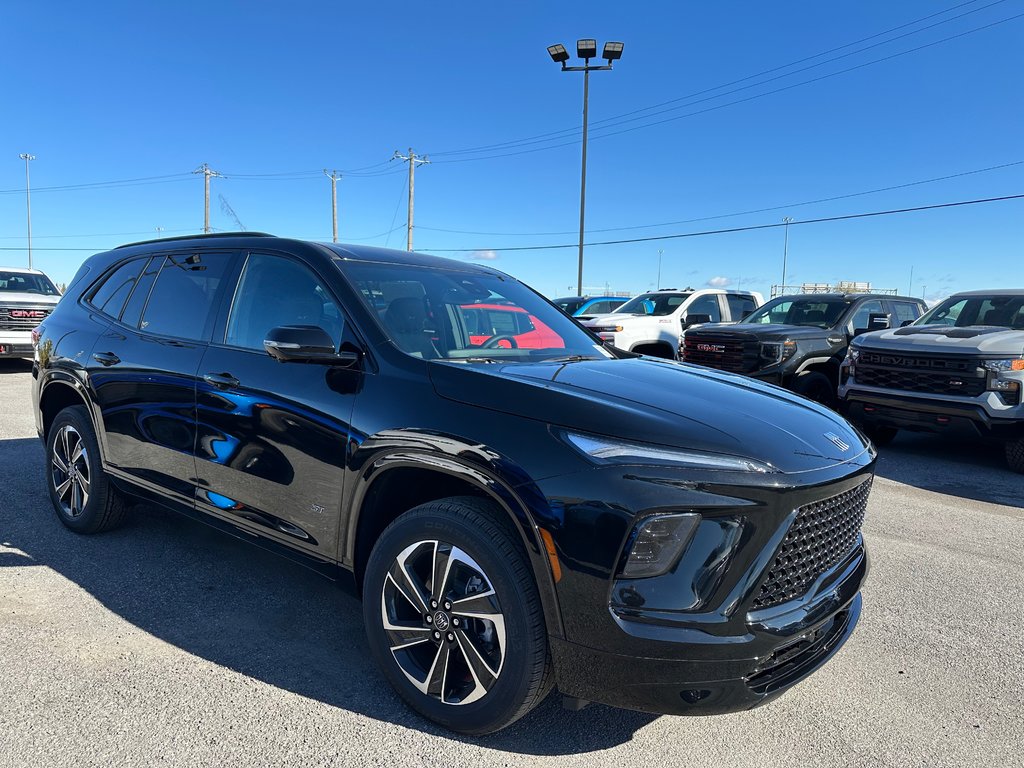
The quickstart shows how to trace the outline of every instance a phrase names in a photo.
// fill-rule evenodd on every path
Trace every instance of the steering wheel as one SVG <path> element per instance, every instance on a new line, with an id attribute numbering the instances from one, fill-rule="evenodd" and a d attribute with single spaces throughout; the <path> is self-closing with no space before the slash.
<path id="1" fill-rule="evenodd" d="M 518 348 L 518 344 L 514 336 L 508 335 L 494 335 L 479 345 L 482 348 L 496 348 L 501 341 L 508 341 L 513 349 Z"/>

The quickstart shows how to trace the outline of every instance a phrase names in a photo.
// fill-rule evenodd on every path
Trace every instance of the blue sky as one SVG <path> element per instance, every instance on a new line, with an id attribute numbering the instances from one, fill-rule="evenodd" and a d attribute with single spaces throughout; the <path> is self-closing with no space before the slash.
<path id="1" fill-rule="evenodd" d="M 198 231 L 202 226 L 202 178 L 189 173 L 204 162 L 227 177 L 212 182 L 211 226 L 223 230 L 238 228 L 221 206 L 222 195 L 246 227 L 299 238 L 330 239 L 330 184 L 320 169 L 339 169 L 340 241 L 405 247 L 405 174 L 391 154 L 410 147 L 434 161 L 416 170 L 415 247 L 463 259 L 483 259 L 553 296 L 575 292 L 576 248 L 506 252 L 505 247 L 575 243 L 578 224 L 582 76 L 558 71 L 545 46 L 587 37 L 626 43 L 615 71 L 592 74 L 587 206 L 588 241 L 702 231 L 1024 193 L 1024 0 L 805 2 L 320 3 L 316 2 L 37 3 L 5 2 L 0 44 L 6 61 L 0 151 L 0 263 L 25 264 L 24 151 L 37 155 L 31 165 L 34 261 L 62 282 L 90 252 L 150 236 Z M 790 228 L 789 282 L 864 281 L 935 298 L 962 289 L 1023 284 L 1024 201 L 1015 201 Z M 783 231 L 767 230 L 586 248 L 585 285 L 637 292 L 653 288 L 662 249 L 662 286 L 731 284 L 766 292 L 781 276 Z M 1008 167 L 808 206 L 801 203 L 997 167 Z M 145 182 L 74 189 L 46 188 L 145 178 Z"/>

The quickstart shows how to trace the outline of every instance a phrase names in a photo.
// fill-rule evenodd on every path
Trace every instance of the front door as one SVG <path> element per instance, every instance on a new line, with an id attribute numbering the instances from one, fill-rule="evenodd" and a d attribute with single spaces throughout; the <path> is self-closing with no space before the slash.
<path id="1" fill-rule="evenodd" d="M 363 375 L 359 370 L 315 364 L 277 362 L 266 353 L 262 342 L 271 328 L 286 325 L 318 325 L 330 334 L 337 349 L 352 332 L 335 298 L 309 266 L 292 256 L 252 252 L 245 259 L 233 300 L 218 323 L 215 339 L 204 356 L 197 381 L 197 508 L 329 560 L 335 557 L 349 429 L 355 394 Z"/>

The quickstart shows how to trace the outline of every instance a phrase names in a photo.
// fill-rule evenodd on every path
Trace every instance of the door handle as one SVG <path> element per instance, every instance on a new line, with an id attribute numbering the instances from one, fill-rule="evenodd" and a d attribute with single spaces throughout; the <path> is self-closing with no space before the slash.
<path id="1" fill-rule="evenodd" d="M 202 376 L 203 380 L 215 387 L 223 389 L 239 387 L 240 381 L 228 373 L 207 373 Z"/>
<path id="2" fill-rule="evenodd" d="M 99 352 L 92 354 L 92 357 L 95 361 L 104 366 L 110 366 L 120 363 L 120 358 L 112 352 Z"/>

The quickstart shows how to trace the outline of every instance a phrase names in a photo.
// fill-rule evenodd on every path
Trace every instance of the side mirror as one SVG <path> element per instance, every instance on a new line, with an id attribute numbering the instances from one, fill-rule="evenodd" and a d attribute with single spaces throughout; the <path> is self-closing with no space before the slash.
<path id="1" fill-rule="evenodd" d="M 900 325 L 901 328 L 913 324 L 914 320 L 904 320 Z"/>
<path id="2" fill-rule="evenodd" d="M 743 312 L 740 316 L 739 320 L 742 321 L 746 320 L 749 316 L 753 314 L 755 310 L 751 309 Z"/>
<path id="3" fill-rule="evenodd" d="M 854 335 L 856 336 L 866 332 L 875 331 L 890 329 L 890 319 L 888 314 L 884 313 L 871 313 L 868 317 L 868 328 L 855 328 Z"/>
<path id="4" fill-rule="evenodd" d="M 280 362 L 291 362 L 314 363 L 350 367 L 360 359 L 359 353 L 350 351 L 338 352 L 329 334 L 319 326 L 303 325 L 278 326 L 268 331 L 263 346 L 269 355 Z"/>
<path id="5" fill-rule="evenodd" d="M 707 314 L 698 314 L 688 313 L 682 320 L 682 325 L 684 329 L 694 325 L 705 324 L 713 322 L 711 315 Z"/>

